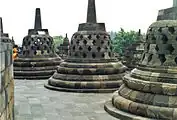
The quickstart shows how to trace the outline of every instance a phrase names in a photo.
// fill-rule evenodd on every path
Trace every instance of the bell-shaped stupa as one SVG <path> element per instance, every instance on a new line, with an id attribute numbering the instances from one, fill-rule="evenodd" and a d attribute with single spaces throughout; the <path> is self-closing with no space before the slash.
<path id="1" fill-rule="evenodd" d="M 69 40 L 67 34 L 66 35 L 63 41 L 63 42 L 59 47 L 58 45 L 58 49 L 59 53 L 58 52 L 59 56 L 63 59 L 66 59 L 68 55 L 69 47 Z"/>
<path id="2" fill-rule="evenodd" d="M 51 77 L 45 87 L 50 89 L 62 91 L 83 92 L 109 92 L 117 90 L 122 83 L 122 77 L 125 73 L 126 67 L 119 62 L 113 55 L 112 50 L 110 35 L 106 32 L 104 23 L 97 23 L 96 18 L 95 0 L 88 0 L 87 23 L 80 24 L 78 30 L 72 37 L 69 49 L 69 55 L 67 59 L 63 62 L 59 66 L 56 73 Z"/>
<path id="3" fill-rule="evenodd" d="M 125 48 L 124 52 L 122 53 L 124 54 L 123 57 L 123 64 L 128 67 L 129 70 L 131 70 L 135 68 L 138 64 L 141 59 L 142 53 L 143 55 L 145 45 L 145 41 L 142 34 L 141 35 L 141 31 L 139 28 L 137 40 L 132 44 Z"/>
<path id="4" fill-rule="evenodd" d="M 150 25 L 146 35 L 146 43 L 145 48 L 140 64 L 136 68 L 132 70 L 130 74 L 125 75 L 123 82 L 124 83 L 117 92 L 115 92 L 113 96 L 112 101 L 107 102 L 105 105 L 105 110 L 112 115 L 122 120 L 177 120 L 177 61 L 177 20 L 160 20 Z"/>
<path id="5" fill-rule="evenodd" d="M 49 34 L 48 29 L 42 29 L 41 17 L 40 8 L 36 8 L 35 21 L 34 29 L 29 29 L 28 34 L 28 35 L 24 37 L 22 45 L 22 52 L 15 61 L 14 64 L 14 75 L 15 79 L 46 79 L 51 77 L 56 70 L 57 66 L 60 64 L 61 60 L 61 59 L 54 51 L 53 39 Z"/>

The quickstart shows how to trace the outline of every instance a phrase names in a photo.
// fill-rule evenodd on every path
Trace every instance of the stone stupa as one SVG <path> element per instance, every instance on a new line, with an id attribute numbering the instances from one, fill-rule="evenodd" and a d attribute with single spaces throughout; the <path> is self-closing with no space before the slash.
<path id="1" fill-rule="evenodd" d="M 69 47 L 69 40 L 67 36 L 67 33 L 63 41 L 63 42 L 59 47 L 58 45 L 59 55 L 62 59 L 66 59 L 68 55 Z"/>
<path id="2" fill-rule="evenodd" d="M 80 92 L 109 92 L 117 90 L 122 83 L 122 77 L 125 73 L 126 67 L 123 65 L 113 56 L 111 42 L 109 34 L 106 32 L 104 23 L 96 23 L 96 17 L 95 0 L 88 0 L 87 23 L 83 23 L 79 25 L 78 32 L 74 33 L 71 40 L 69 51 L 69 55 L 67 59 L 63 62 L 59 66 L 57 71 L 49 80 L 45 87 L 49 89 L 61 91 Z"/>
<path id="3" fill-rule="evenodd" d="M 42 29 L 41 17 L 40 8 L 36 8 L 35 22 L 34 29 L 29 29 L 28 31 L 28 35 L 24 37 L 22 45 L 22 52 L 14 62 L 14 75 L 15 79 L 47 79 L 51 77 L 56 70 L 57 66 L 60 64 L 61 60 L 61 59 L 56 53 L 55 55 L 53 44 L 53 39 L 49 34 L 48 29 Z"/>
<path id="4" fill-rule="evenodd" d="M 143 55 L 145 45 L 145 41 L 142 35 L 141 36 L 141 31 L 139 28 L 138 35 L 138 39 L 132 44 L 125 48 L 124 52 L 122 53 L 124 54 L 123 57 L 123 64 L 128 67 L 129 70 L 131 70 L 135 68 L 138 64 L 141 59 L 142 53 Z"/>
<path id="5" fill-rule="evenodd" d="M 171 20 L 167 19 L 160 20 L 150 25 L 146 35 L 146 45 L 142 59 L 139 65 L 128 74 L 124 77 L 123 82 L 124 83 L 117 92 L 115 92 L 113 96 L 112 101 L 107 102 L 105 105 L 105 110 L 112 115 L 122 120 L 177 120 L 177 61 L 177 20 Z"/>
<path id="6" fill-rule="evenodd" d="M 0 32 L 1 42 L 7 43 L 5 42 L 9 43 L 9 42 L 13 44 L 13 39 L 12 41 L 9 37 L 9 34 L 8 33 L 4 33 L 3 28 L 2 16 L 1 18 L 0 16 Z"/>

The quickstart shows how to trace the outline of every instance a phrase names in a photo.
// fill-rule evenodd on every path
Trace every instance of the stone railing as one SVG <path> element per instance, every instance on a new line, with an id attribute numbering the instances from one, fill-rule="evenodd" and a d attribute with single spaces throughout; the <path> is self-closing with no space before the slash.
<path id="1" fill-rule="evenodd" d="M 12 44 L 9 42 L 2 42 L 0 39 L 0 83 L 1 81 L 0 86 L 0 120 L 14 120 L 14 87 L 13 72 L 13 68 L 12 51 Z"/>

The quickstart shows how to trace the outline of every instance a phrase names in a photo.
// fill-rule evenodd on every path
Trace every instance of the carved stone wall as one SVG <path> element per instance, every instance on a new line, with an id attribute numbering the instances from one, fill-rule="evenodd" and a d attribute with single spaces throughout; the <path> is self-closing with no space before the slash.
<path id="1" fill-rule="evenodd" d="M 14 86 L 13 73 L 13 69 L 12 52 L 12 47 L 13 47 L 11 43 L 10 39 L 4 36 L 2 37 L 0 37 L 0 120 L 14 120 Z"/>

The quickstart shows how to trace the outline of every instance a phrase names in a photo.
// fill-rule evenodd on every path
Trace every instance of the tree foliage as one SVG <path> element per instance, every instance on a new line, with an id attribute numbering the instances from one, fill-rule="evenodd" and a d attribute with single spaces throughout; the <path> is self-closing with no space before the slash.
<path id="1" fill-rule="evenodd" d="M 56 51 L 58 46 L 63 43 L 63 41 L 64 37 L 60 35 L 61 36 L 54 36 L 53 38 L 54 42 L 53 43 L 55 51 Z"/>
<path id="2" fill-rule="evenodd" d="M 127 31 L 127 32 L 123 29 L 121 27 L 121 30 L 115 33 L 115 35 L 113 39 L 112 38 L 113 51 L 120 54 L 121 55 L 123 54 L 123 50 L 131 44 L 138 40 L 139 40 L 139 36 L 138 32 L 133 31 L 131 30 L 132 31 Z"/>

